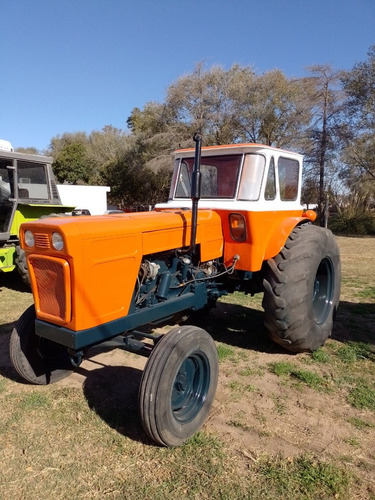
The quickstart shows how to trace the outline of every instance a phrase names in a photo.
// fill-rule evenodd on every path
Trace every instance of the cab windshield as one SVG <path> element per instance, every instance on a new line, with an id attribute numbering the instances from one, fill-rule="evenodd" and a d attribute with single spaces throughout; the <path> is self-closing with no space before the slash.
<path id="1" fill-rule="evenodd" d="M 42 164 L 24 161 L 18 161 L 18 194 L 19 198 L 28 198 L 44 200 L 48 200 L 49 196 L 45 164 Z"/>
<path id="2" fill-rule="evenodd" d="M 201 174 L 201 199 L 234 199 L 236 192 L 237 182 L 242 162 L 243 155 L 237 155 L 213 156 L 201 158 L 201 164 L 200 168 Z M 191 198 L 191 181 L 194 162 L 194 158 L 184 158 L 180 160 L 176 160 L 177 164 L 176 166 L 177 178 L 172 184 L 172 188 L 171 197 L 187 199 Z"/>

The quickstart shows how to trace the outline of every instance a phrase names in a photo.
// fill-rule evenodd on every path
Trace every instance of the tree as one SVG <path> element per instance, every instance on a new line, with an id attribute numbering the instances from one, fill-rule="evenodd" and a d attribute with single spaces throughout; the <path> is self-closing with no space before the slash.
<path id="1" fill-rule="evenodd" d="M 135 135 L 129 139 L 126 151 L 119 155 L 102 170 L 101 175 L 102 182 L 112 187 L 109 196 L 111 202 L 125 208 L 134 205 L 150 205 L 167 200 L 171 175 L 171 161 L 168 168 L 163 168 L 153 169 L 147 166 L 148 153 L 147 152 L 147 147 L 142 139 Z"/>
<path id="2" fill-rule="evenodd" d="M 311 106 L 312 112 L 312 120 L 309 129 L 308 138 L 309 144 L 306 162 L 312 167 L 309 173 L 310 179 L 317 179 L 318 187 L 318 221 L 321 226 L 325 226 L 324 211 L 329 191 L 333 189 L 332 182 L 335 177 L 335 161 L 341 146 L 345 128 L 342 124 L 343 94 L 339 87 L 341 72 L 335 70 L 329 65 L 318 65 L 308 68 L 313 75 L 306 79 L 307 99 Z M 327 174 L 330 170 L 329 182 Z"/>
<path id="3" fill-rule="evenodd" d="M 19 147 L 14 150 L 17 152 L 27 154 L 32 154 L 36 155 L 40 154 L 38 150 L 34 147 Z"/>
<path id="4" fill-rule="evenodd" d="M 242 67 L 235 65 L 227 71 L 220 67 L 214 67 L 205 71 L 201 62 L 191 74 L 179 79 L 168 88 L 167 95 L 167 104 L 174 109 L 177 119 L 186 124 L 191 134 L 197 129 L 203 134 L 205 145 L 241 142 L 255 142 L 282 147 L 296 147 L 306 127 L 310 121 L 311 112 L 303 99 L 304 87 L 303 82 L 296 80 L 288 80 L 280 70 L 271 71 L 262 75 L 256 75 L 251 67 Z"/>
<path id="5" fill-rule="evenodd" d="M 204 70 L 203 63 L 199 63 L 191 74 L 180 78 L 170 86 L 167 92 L 167 105 L 173 109 L 178 120 L 186 125 L 190 138 L 195 131 L 199 131 L 204 138 L 204 144 L 209 145 L 236 142 L 236 127 L 234 123 L 233 102 L 230 94 L 233 83 L 239 79 L 244 72 L 252 73 L 251 69 L 244 70 L 235 64 L 228 72 L 221 67 L 215 66 L 208 70 Z"/>
<path id="6" fill-rule="evenodd" d="M 58 182 L 63 183 L 77 184 L 89 182 L 91 172 L 87 165 L 87 161 L 85 148 L 83 144 L 73 142 L 62 147 L 55 157 L 53 164 L 53 170 Z"/>
<path id="7" fill-rule="evenodd" d="M 368 60 L 360 63 L 355 64 L 352 70 L 343 74 L 342 81 L 347 97 L 346 105 L 351 118 L 351 122 L 361 131 L 374 131 L 375 127 L 375 44 L 368 50 Z"/>
<path id="8" fill-rule="evenodd" d="M 108 165 L 119 157 L 127 150 L 129 141 L 129 136 L 122 130 L 108 124 L 99 131 L 92 131 L 88 137 L 85 146 L 87 165 L 91 173 L 89 182 L 92 184 L 101 184 L 101 173 Z"/>
<path id="9" fill-rule="evenodd" d="M 279 70 L 273 70 L 257 76 L 248 72 L 243 72 L 240 79 L 232 85 L 231 95 L 234 105 L 234 112 L 238 125 L 238 140 L 242 142 L 253 142 L 285 148 L 298 149 L 302 137 L 311 117 L 311 106 L 303 99 L 304 93 L 304 81 L 289 79 Z"/>
<path id="10" fill-rule="evenodd" d="M 366 192 L 368 181 L 372 186 L 373 197 L 375 197 L 375 164 L 374 160 L 375 156 L 375 45 L 369 48 L 367 61 L 356 64 L 350 72 L 346 72 L 342 78 L 343 85 L 347 96 L 346 107 L 348 124 L 352 133 L 344 151 L 343 158 L 347 166 L 346 175 L 348 182 L 356 185 L 358 190 L 358 183 L 363 182 Z"/>

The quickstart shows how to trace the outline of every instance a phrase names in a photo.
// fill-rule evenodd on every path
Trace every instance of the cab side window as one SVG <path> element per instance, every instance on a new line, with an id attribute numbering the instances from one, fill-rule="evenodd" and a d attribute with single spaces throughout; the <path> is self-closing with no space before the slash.
<path id="1" fill-rule="evenodd" d="M 266 200 L 274 200 L 276 197 L 276 184 L 275 165 L 274 158 L 272 157 L 270 161 L 270 163 L 266 182 L 265 193 L 264 195 Z"/>
<path id="2" fill-rule="evenodd" d="M 281 201 L 291 201 L 297 199 L 298 191 L 299 169 L 299 162 L 293 159 L 280 157 L 278 161 L 278 173 L 279 177 L 280 197 Z"/>

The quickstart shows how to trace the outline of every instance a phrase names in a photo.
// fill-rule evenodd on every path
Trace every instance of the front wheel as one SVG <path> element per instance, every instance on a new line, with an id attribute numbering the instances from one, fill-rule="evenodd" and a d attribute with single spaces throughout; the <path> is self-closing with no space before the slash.
<path id="1" fill-rule="evenodd" d="M 280 253 L 275 258 L 268 260 L 265 271 L 263 307 L 265 311 L 265 325 L 270 334 L 271 338 L 288 350 L 295 352 L 314 351 L 324 344 L 331 333 L 335 314 L 339 303 L 341 272 L 339 250 L 333 234 L 329 230 L 309 224 L 295 227 Z"/>
<path id="2" fill-rule="evenodd" d="M 151 354 L 144 370 L 140 386 L 139 397 L 139 409 L 142 426 L 149 437 L 161 446 L 177 446 L 181 444 L 198 431 L 206 419 L 212 405 L 216 391 L 218 379 L 218 356 L 216 346 L 210 335 L 203 329 L 192 326 L 182 326 L 173 329 L 162 338 L 156 345 Z"/>
<path id="3" fill-rule="evenodd" d="M 22 314 L 12 332 L 10 340 L 10 357 L 13 365 L 19 375 L 28 382 L 39 385 L 46 385 L 57 381 L 67 376 L 72 373 L 73 369 L 68 351 L 66 347 L 38 336 L 35 331 L 35 308 L 33 304 Z"/>

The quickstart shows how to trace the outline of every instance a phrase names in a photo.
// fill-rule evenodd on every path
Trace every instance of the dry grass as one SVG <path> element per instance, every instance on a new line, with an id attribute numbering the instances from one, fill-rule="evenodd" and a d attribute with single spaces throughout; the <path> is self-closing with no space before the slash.
<path id="1" fill-rule="evenodd" d="M 174 449 L 159 448 L 150 443 L 142 432 L 137 412 L 137 390 L 143 362 L 139 357 L 120 351 L 102 352 L 96 349 L 76 374 L 54 385 L 39 387 L 24 384 L 12 370 L 7 352 L 10 331 L 13 323 L 32 300 L 16 278 L 2 277 L 0 323 L 0 500 L 28 499 L 167 499 L 299 499 L 375 499 L 375 406 L 375 383 L 375 290 L 375 239 L 339 237 L 343 268 L 342 300 L 333 337 L 325 347 L 313 355 L 291 355 L 278 349 L 265 337 L 259 297 L 253 300 L 238 293 L 222 303 L 204 325 L 218 343 L 221 361 L 219 389 L 211 416 L 201 432 L 182 447 Z"/>

